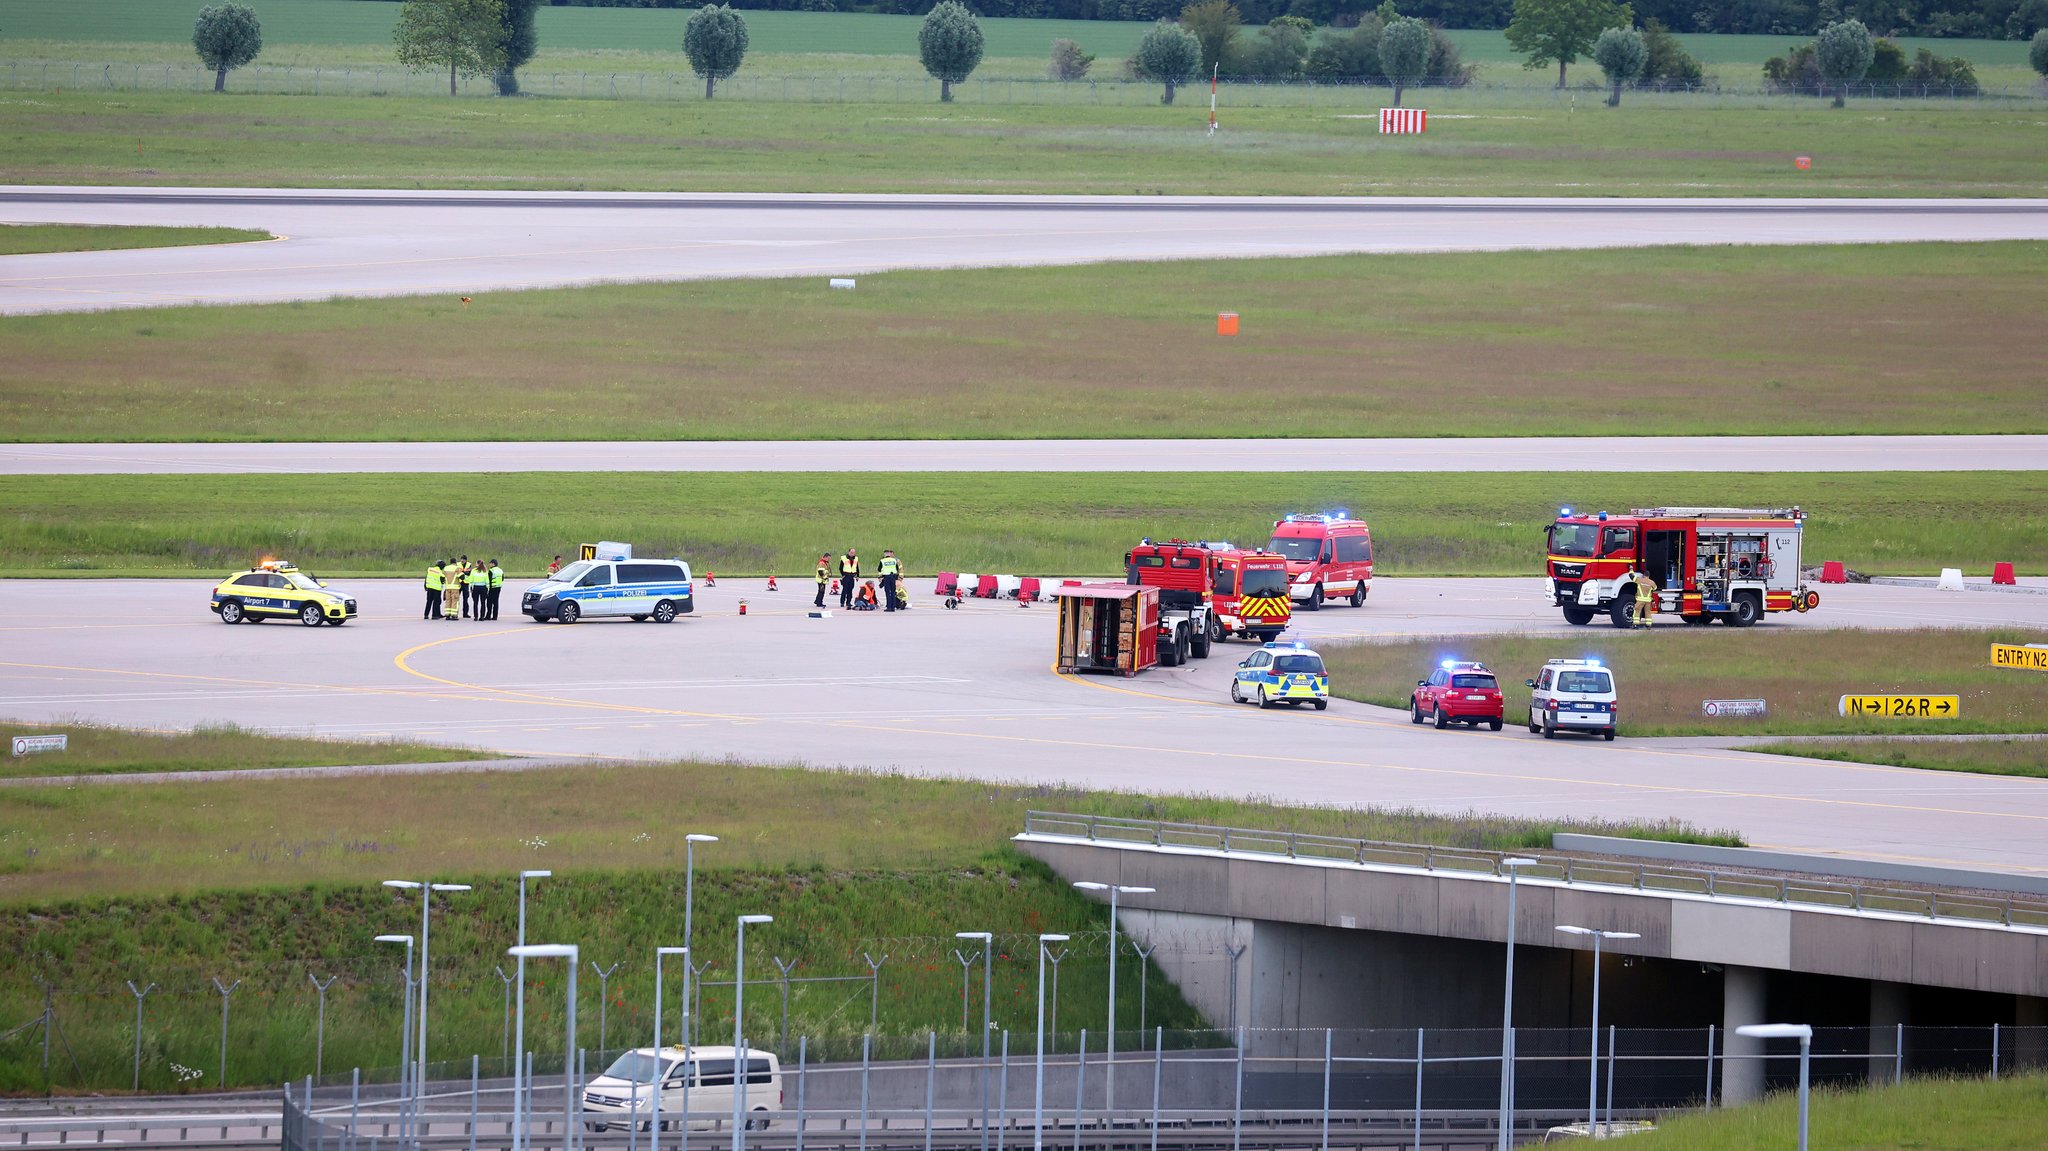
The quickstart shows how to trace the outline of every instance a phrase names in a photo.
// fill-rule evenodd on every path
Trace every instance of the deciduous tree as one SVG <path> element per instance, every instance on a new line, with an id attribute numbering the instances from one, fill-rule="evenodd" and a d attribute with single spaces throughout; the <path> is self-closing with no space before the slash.
<path id="1" fill-rule="evenodd" d="M 956 0 L 941 0 L 927 15 L 920 29 L 919 42 L 921 60 L 929 75 L 941 81 L 941 101 L 952 101 L 951 86 L 966 79 L 980 63 L 984 47 L 984 39 L 978 20 L 966 6 Z"/>
<path id="2" fill-rule="evenodd" d="M 240 4 L 226 3 L 203 7 L 198 14 L 193 33 L 193 45 L 203 64 L 216 72 L 215 92 L 223 91 L 227 72 L 250 63 L 260 52 L 262 47 L 260 23 L 252 10 Z"/>
<path id="3" fill-rule="evenodd" d="M 1138 71 L 1147 78 L 1163 83 L 1162 104 L 1172 104 L 1178 86 L 1187 82 L 1195 75 L 1202 58 L 1202 46 L 1198 37 L 1189 29 L 1162 18 L 1148 29 L 1139 42 L 1134 58 Z"/>
<path id="4" fill-rule="evenodd" d="M 1382 70 L 1393 87 L 1393 105 L 1400 108 L 1404 87 L 1424 77 L 1427 71 L 1431 42 L 1429 28 L 1420 20 L 1409 17 L 1399 17 L 1387 24 L 1381 32 L 1378 51 Z"/>
<path id="5" fill-rule="evenodd" d="M 1835 89 L 1834 107 L 1844 107 L 1847 86 L 1862 78 L 1874 60 L 1874 46 L 1868 28 L 1859 21 L 1852 19 L 1832 23 L 1821 29 L 1815 40 L 1815 63 L 1821 74 Z"/>
<path id="6" fill-rule="evenodd" d="M 448 70 L 450 96 L 457 95 L 457 75 L 495 72 L 503 58 L 503 5 L 501 0 L 403 0 L 394 32 L 398 63 L 415 71 L 444 67 Z"/>
<path id="7" fill-rule="evenodd" d="M 1095 59 L 1094 55 L 1084 53 L 1078 43 L 1070 39 L 1060 38 L 1052 42 L 1048 65 L 1048 74 L 1052 79 L 1060 81 L 1077 81 L 1085 78 L 1091 65 Z"/>
<path id="8" fill-rule="evenodd" d="M 1205 0 L 1201 3 L 1189 5 L 1182 10 L 1179 23 L 1198 38 L 1201 50 L 1199 65 L 1201 71 L 1206 74 L 1225 61 L 1241 29 L 1242 19 L 1239 10 L 1231 0 Z"/>
<path id="9" fill-rule="evenodd" d="M 705 80 L 705 99 L 713 98 L 717 81 L 731 77 L 740 68 L 749 43 L 748 28 L 742 16 L 729 5 L 707 4 L 692 15 L 686 25 L 683 46 L 695 74 Z"/>
<path id="10" fill-rule="evenodd" d="M 1610 87 L 1609 106 L 1618 106 L 1624 86 L 1641 76 L 1647 64 L 1648 54 L 1643 35 L 1633 28 L 1608 28 L 1595 41 L 1592 56 L 1604 73 Z"/>
<path id="11" fill-rule="evenodd" d="M 1603 29 L 1633 24 L 1631 7 L 1608 0 L 1514 0 L 1514 17 L 1504 33 L 1512 49 L 1527 57 L 1526 66 L 1533 69 L 1555 62 L 1558 67 L 1558 88 L 1566 86 L 1566 68 L 1588 52 Z"/>
<path id="12" fill-rule="evenodd" d="M 2029 56 L 2030 64 L 2036 72 L 2048 79 L 2048 27 L 2035 32 L 2031 42 Z"/>
<path id="13" fill-rule="evenodd" d="M 492 78 L 501 96 L 518 95 L 517 69 L 530 62 L 537 50 L 536 11 L 542 0 L 503 0 L 500 44 L 503 56 Z"/>

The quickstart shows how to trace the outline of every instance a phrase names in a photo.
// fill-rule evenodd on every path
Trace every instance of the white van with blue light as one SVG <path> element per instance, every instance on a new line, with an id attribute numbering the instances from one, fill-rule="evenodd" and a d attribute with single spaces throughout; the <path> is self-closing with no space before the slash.
<path id="1" fill-rule="evenodd" d="M 1611 742 L 1618 731 L 1618 698 L 1613 672 L 1597 659 L 1554 659 L 1547 661 L 1535 679 L 1525 681 L 1533 691 L 1528 715 L 1528 730 L 1552 739 L 1560 731 L 1596 734 Z"/>
<path id="2" fill-rule="evenodd" d="M 634 559 L 628 546 L 602 545 L 597 555 L 563 567 L 543 582 L 529 587 L 522 595 L 521 611 L 538 623 L 553 620 L 568 625 L 584 618 L 626 617 L 638 622 L 650 619 L 664 624 L 693 611 L 693 580 L 689 565 L 678 559 Z"/>

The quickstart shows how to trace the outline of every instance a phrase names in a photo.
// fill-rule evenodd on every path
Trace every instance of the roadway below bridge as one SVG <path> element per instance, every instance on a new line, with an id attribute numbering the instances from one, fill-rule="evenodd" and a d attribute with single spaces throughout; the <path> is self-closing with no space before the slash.
<path id="1" fill-rule="evenodd" d="M 206 611 L 207 581 L 101 581 L 90 586 L 103 611 L 81 617 L 77 581 L 14 581 L 0 664 L 0 714 L 34 722 L 90 721 L 161 729 L 228 720 L 282 733 L 433 741 L 549 760 L 713 758 L 1147 792 L 1228 795 L 1305 804 L 1410 807 L 1437 813 L 1685 821 L 1739 831 L 1758 847 L 2048 875 L 2048 781 L 1754 755 L 1696 740 L 1545 741 L 1511 727 L 1501 733 L 1412 727 L 1404 713 L 1338 700 L 1326 711 L 1263 711 L 1226 702 L 1229 673 L 1243 647 L 1225 644 L 1214 658 L 1128 680 L 1053 674 L 1053 609 L 993 601 L 943 611 L 920 580 L 915 611 L 806 617 L 810 589 L 767 592 L 759 581 L 726 580 L 700 591 L 697 614 L 670 626 L 594 620 L 575 625 L 420 621 L 421 593 L 413 581 L 355 581 L 364 617 L 342 629 L 220 624 Z M 1297 616 L 1297 635 L 1311 641 L 1506 632 L 1554 635 L 1567 655 L 1575 633 L 1541 602 L 1535 580 L 1381 579 L 1368 606 Z M 1769 619 L 1766 627 L 2048 626 L 2048 598 L 1855 585 L 1830 589 L 1822 613 Z"/>
<path id="2" fill-rule="evenodd" d="M 476 292 L 634 282 L 760 277 L 842 277 L 907 268 L 1014 266 L 1376 252 L 1431 252 L 1695 245 L 2048 239 L 2048 200 L 1899 200 L 868 196 L 456 191 L 377 191 L 0 186 L 0 222 L 264 228 L 280 238 L 266 243 L 0 257 L 0 314 Z"/>

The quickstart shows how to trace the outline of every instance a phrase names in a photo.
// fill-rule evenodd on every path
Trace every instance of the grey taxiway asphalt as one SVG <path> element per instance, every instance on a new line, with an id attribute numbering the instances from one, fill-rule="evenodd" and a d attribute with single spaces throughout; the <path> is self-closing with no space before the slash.
<path id="1" fill-rule="evenodd" d="M 1412 727 L 1404 714 L 1337 700 L 1327 713 L 1232 706 L 1225 701 L 1228 671 L 1243 646 L 1226 645 L 1211 659 L 1126 680 L 1053 674 L 1051 610 L 985 602 L 942 611 L 918 582 L 919 606 L 905 616 L 853 613 L 807 619 L 810 591 L 729 580 L 701 591 L 698 614 L 670 626 L 594 620 L 573 625 L 420 621 L 422 593 L 409 580 L 352 583 L 366 616 L 343 629 L 220 624 L 207 613 L 205 581 L 110 581 L 94 585 L 92 602 L 110 609 L 81 616 L 74 581 L 9 581 L 0 640 L 0 714 L 36 721 L 79 719 L 166 729 L 222 719 L 282 731 L 341 737 L 408 737 L 558 760 L 706 757 L 1137 790 L 1259 796 L 1300 803 L 1407 806 L 1440 811 L 1683 820 L 1739 830 L 1758 846 L 2048 874 L 2048 782 L 1744 754 L 1696 740 L 1545 741 L 1510 726 L 1501 733 Z M 1297 634 L 1312 641 L 1512 630 L 1554 634 L 1565 656 L 1583 636 L 1538 601 L 1535 580 L 1380 580 L 1367 607 L 1299 615 Z M 1771 618 L 1768 627 L 2048 626 L 2048 597 L 1853 585 L 1829 589 L 1817 614 Z M 1868 670 L 1844 669 L 1843 690 L 1865 686 Z"/>
<path id="2" fill-rule="evenodd" d="M 1412 439 L 1029 440 L 628 442 L 513 442 L 112 444 L 0 444 L 0 475 L 127 474 L 737 471 L 1099 471 L 1174 472 L 1227 470 L 1230 460 L 1257 460 L 1259 471 L 1432 471 L 1715 472 L 1719 473 L 2040 470 L 2048 467 L 2048 435 L 1933 436 L 1647 437 Z"/>
<path id="3" fill-rule="evenodd" d="M 447 294 L 607 282 L 789 276 L 846 276 L 892 269 L 1374 252 L 1454 251 L 1690 244 L 1756 244 L 2048 238 L 2048 200 L 1730 200 L 873 196 L 114 188 L 0 186 L 0 222 L 222 225 L 268 229 L 282 240 L 242 245 L 0 257 L 0 313 L 311 300 L 339 296 Z"/>

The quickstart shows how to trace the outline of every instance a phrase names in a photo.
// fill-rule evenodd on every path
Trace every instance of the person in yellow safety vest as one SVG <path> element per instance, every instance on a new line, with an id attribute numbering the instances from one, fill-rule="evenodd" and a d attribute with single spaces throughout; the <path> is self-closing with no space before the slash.
<path id="1" fill-rule="evenodd" d="M 441 565 L 437 562 L 428 564 L 425 575 L 424 586 L 426 594 L 425 609 L 423 619 L 428 620 L 433 619 L 439 613 L 443 590 L 443 578 Z"/>
<path id="2" fill-rule="evenodd" d="M 464 555 L 459 557 L 460 570 L 458 580 L 461 618 L 469 618 L 471 610 L 470 574 L 474 568 L 468 556 Z"/>
<path id="3" fill-rule="evenodd" d="M 844 609 L 851 609 L 857 589 L 860 568 L 857 551 L 851 547 L 839 559 L 840 586 L 839 591 L 840 606 Z"/>
<path id="4" fill-rule="evenodd" d="M 482 562 L 479 561 L 471 566 L 466 578 L 466 583 L 472 610 L 472 618 L 481 622 L 487 618 L 489 574 Z"/>
<path id="5" fill-rule="evenodd" d="M 879 562 L 878 569 L 886 612 L 895 612 L 897 608 L 897 585 L 900 574 L 900 565 L 892 550 L 885 550 L 883 557 Z"/>
<path id="6" fill-rule="evenodd" d="M 456 560 L 450 559 L 444 564 L 443 571 L 444 585 L 442 607 L 442 619 L 450 621 L 458 620 L 462 582 L 462 569 Z"/>
<path id="7" fill-rule="evenodd" d="M 814 602 L 814 606 L 821 609 L 825 606 L 824 599 L 831 576 L 830 566 L 831 558 L 829 553 L 820 555 L 816 569 L 816 575 L 817 593 Z"/>
<path id="8" fill-rule="evenodd" d="M 495 621 L 499 618 L 499 607 L 504 577 L 504 573 L 497 560 L 494 558 L 489 561 L 488 578 L 488 619 Z"/>
<path id="9" fill-rule="evenodd" d="M 1635 590 L 1633 605 L 1633 626 L 1639 628 L 1647 628 L 1652 626 L 1651 615 L 1656 608 L 1657 587 L 1654 581 L 1641 571 L 1633 571 L 1630 578 Z"/>

